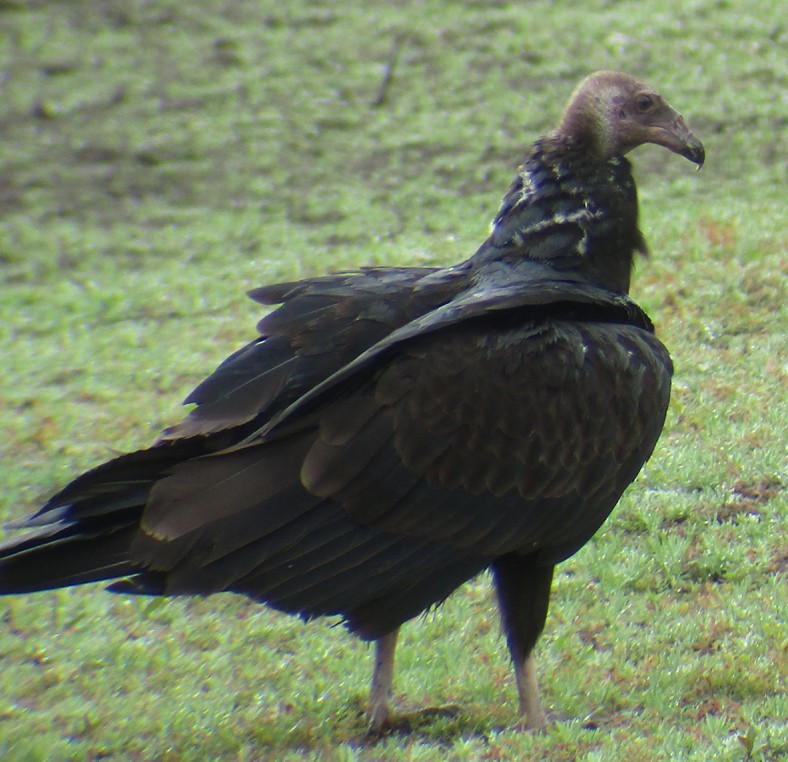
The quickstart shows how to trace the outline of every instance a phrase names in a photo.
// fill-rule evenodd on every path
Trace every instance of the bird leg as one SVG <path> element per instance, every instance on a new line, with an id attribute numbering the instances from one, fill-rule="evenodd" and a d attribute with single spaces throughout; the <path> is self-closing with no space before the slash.
<path id="1" fill-rule="evenodd" d="M 375 641 L 375 661 L 369 696 L 366 716 L 369 732 L 379 732 L 384 727 L 388 720 L 390 712 L 389 702 L 392 692 L 394 660 L 399 628 Z"/>
<path id="2" fill-rule="evenodd" d="M 543 629 L 547 613 L 553 572 L 553 565 L 539 566 L 535 557 L 509 554 L 495 559 L 492 566 L 502 623 L 514 668 L 519 700 L 519 710 L 522 720 L 522 728 L 541 732 L 548 724 L 540 701 L 533 649 Z"/>
<path id="3" fill-rule="evenodd" d="M 547 719 L 540 700 L 535 661 L 532 652 L 524 660 L 512 654 L 519 701 L 519 712 L 522 718 L 523 727 L 528 730 L 541 732 L 547 728 Z"/>

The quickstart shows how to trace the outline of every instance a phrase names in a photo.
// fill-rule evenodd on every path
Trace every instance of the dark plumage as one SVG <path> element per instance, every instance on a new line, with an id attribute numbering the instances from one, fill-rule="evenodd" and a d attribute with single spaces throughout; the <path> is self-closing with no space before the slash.
<path id="1" fill-rule="evenodd" d="M 625 152 L 651 141 L 702 165 L 704 150 L 682 119 L 655 91 L 624 73 L 599 72 L 580 83 L 557 130 L 537 141 L 502 203 L 488 239 L 469 260 L 449 268 L 375 268 L 258 288 L 250 296 L 261 304 L 282 304 L 258 323 L 260 337 L 231 356 L 186 399 L 197 406 L 151 448 L 114 459 L 77 478 L 31 518 L 16 525 L 34 531 L 0 547 L 0 593 L 21 593 L 114 578 L 113 591 L 162 595 L 238 592 L 305 618 L 338 613 L 360 637 L 378 641 L 368 714 L 370 727 L 379 728 L 387 721 L 396 637 L 399 625 L 445 599 L 459 584 L 491 567 L 526 726 L 544 727 L 531 651 L 544 626 L 554 565 L 576 552 L 601 525 L 654 448 L 667 411 L 672 366 L 645 313 L 627 296 L 634 252 L 646 250 L 637 222 L 638 198 Z"/>

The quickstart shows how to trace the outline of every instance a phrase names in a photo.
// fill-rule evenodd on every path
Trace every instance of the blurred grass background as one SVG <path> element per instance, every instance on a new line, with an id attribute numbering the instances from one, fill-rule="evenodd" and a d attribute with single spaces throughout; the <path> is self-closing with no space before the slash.
<path id="1" fill-rule="evenodd" d="M 0 0 L 0 428 L 0 520 L 28 513 L 77 473 L 119 452 L 144 446 L 181 414 L 177 402 L 228 353 L 253 337 L 259 310 L 243 293 L 255 285 L 369 264 L 446 264 L 464 259 L 480 244 L 514 171 L 533 139 L 553 126 L 577 81 L 595 68 L 621 69 L 642 76 L 682 112 L 707 149 L 707 164 L 698 175 L 686 161 L 650 146 L 633 154 L 640 185 L 642 222 L 653 256 L 638 264 L 633 294 L 652 316 L 677 365 L 671 413 L 655 455 L 599 536 L 559 570 L 551 613 L 538 655 L 545 701 L 558 721 L 545 737 L 515 732 L 516 696 L 487 578 L 475 579 L 436 613 L 406 625 L 396 667 L 396 702 L 406 710 L 450 702 L 462 707 L 455 718 L 434 718 L 373 744 L 364 737 L 363 713 L 371 652 L 330 623 L 304 624 L 232 596 L 154 604 L 105 594 L 100 586 L 6 599 L 0 604 L 0 752 L 4 759 L 653 760 L 776 760 L 786 755 L 786 328 L 786 18 L 781 3 L 764 0 L 691 0 L 673 8 L 658 0 L 607 2 L 333 2 L 78 0 Z"/>

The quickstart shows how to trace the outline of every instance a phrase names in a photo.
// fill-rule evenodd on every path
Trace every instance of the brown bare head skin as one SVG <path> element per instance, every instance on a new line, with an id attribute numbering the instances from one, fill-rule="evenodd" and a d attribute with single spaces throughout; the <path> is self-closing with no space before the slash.
<path id="1" fill-rule="evenodd" d="M 654 143 L 682 156 L 701 167 L 706 156 L 701 142 L 689 129 L 683 117 L 664 100 L 661 95 L 648 85 L 627 74 L 611 71 L 599 71 L 588 76 L 575 90 L 556 133 L 561 136 L 582 142 L 603 161 L 622 155 L 645 143 Z"/>

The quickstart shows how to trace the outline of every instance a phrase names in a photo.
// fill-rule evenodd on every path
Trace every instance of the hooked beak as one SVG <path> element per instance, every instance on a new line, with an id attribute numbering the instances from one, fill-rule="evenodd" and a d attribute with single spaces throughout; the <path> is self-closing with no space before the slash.
<path id="1" fill-rule="evenodd" d="M 656 130 L 653 141 L 686 158 L 696 164 L 699 171 L 703 165 L 705 160 L 705 150 L 702 143 L 689 129 L 685 121 L 681 115 L 676 114 L 675 120 L 668 126 L 661 127 Z"/>
<path id="2" fill-rule="evenodd" d="M 697 165 L 698 172 L 702 167 L 705 160 L 705 150 L 701 141 L 691 132 L 687 129 L 684 139 L 684 149 L 679 151 L 680 154 Z"/>

